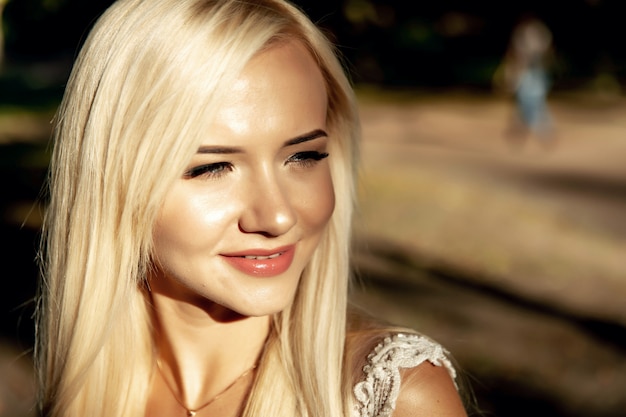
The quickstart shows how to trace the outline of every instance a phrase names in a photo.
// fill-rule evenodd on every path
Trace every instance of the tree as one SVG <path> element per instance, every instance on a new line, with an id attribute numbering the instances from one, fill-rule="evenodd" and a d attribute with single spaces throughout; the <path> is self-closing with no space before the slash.
<path id="1" fill-rule="evenodd" d="M 7 4 L 9 0 L 0 0 L 0 73 L 2 72 L 4 61 L 4 28 L 2 22 L 3 24 L 3 13 L 5 5 Z"/>

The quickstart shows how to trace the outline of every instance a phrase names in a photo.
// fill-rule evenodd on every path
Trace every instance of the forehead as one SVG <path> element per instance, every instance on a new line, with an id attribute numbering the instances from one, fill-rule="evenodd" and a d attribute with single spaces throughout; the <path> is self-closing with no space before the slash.
<path id="1" fill-rule="evenodd" d="M 324 79 L 320 69 L 310 52 L 298 42 L 285 42 L 273 46 L 254 57 L 235 80 L 218 111 L 213 128 L 233 134 L 247 134 L 253 131 L 268 131 L 282 132 L 287 135 L 300 134 L 300 130 L 323 128 L 326 120 L 327 104 L 328 98 Z"/>

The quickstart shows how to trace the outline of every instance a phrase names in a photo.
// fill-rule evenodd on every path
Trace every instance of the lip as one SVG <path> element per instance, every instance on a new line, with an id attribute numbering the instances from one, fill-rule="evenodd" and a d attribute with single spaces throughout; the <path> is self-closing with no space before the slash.
<path id="1" fill-rule="evenodd" d="M 279 275 L 285 272 L 290 267 L 294 257 L 295 251 L 295 245 L 291 245 L 268 250 L 266 249 L 249 249 L 241 252 L 222 254 L 221 256 L 231 265 L 245 274 L 257 277 L 270 277 Z"/>

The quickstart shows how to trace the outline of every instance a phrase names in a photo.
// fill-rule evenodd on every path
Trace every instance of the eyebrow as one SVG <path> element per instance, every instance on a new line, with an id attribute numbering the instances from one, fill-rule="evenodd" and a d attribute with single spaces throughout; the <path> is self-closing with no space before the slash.
<path id="1" fill-rule="evenodd" d="M 309 141 L 316 139 L 320 137 L 327 137 L 328 135 L 323 129 L 317 129 L 310 132 L 292 139 L 288 140 L 284 143 L 284 146 L 290 146 Z"/>
<path id="2" fill-rule="evenodd" d="M 322 137 L 327 137 L 328 135 L 323 129 L 317 129 L 312 131 L 288 140 L 284 142 L 283 147 L 291 146 L 302 143 L 310 141 Z M 197 153 L 202 154 L 231 154 L 244 152 L 241 148 L 237 147 L 213 146 L 200 146 L 197 151 Z"/>

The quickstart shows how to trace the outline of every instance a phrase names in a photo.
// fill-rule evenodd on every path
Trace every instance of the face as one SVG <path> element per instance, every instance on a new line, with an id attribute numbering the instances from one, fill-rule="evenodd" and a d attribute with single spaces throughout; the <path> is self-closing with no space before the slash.
<path id="1" fill-rule="evenodd" d="M 184 172 L 167 194 L 154 230 L 154 248 L 159 270 L 151 281 L 152 290 L 189 303 L 219 305 L 245 316 L 261 316 L 281 311 L 292 301 L 301 274 L 311 257 L 334 209 L 334 195 L 328 162 L 327 145 L 329 140 L 326 127 L 327 95 L 321 72 L 307 50 L 296 42 L 272 47 L 253 59 L 238 78 L 201 145 Z"/>

